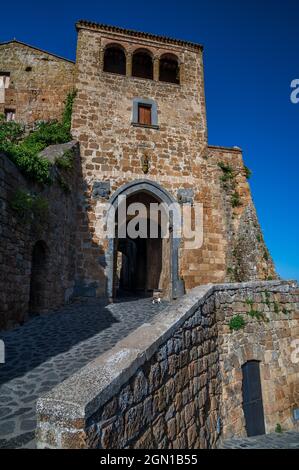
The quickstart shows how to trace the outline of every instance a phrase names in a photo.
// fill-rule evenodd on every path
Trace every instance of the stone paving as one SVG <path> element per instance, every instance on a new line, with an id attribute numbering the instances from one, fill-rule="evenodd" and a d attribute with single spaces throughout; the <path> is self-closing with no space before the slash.
<path id="1" fill-rule="evenodd" d="M 118 303 L 107 305 L 101 300 L 96 300 L 64 307 L 59 311 L 33 318 L 24 325 L 9 332 L 0 332 L 0 339 L 5 341 L 6 365 L 0 365 L 0 448 L 34 447 L 34 432 L 36 423 L 35 414 L 36 399 L 47 392 L 95 358 L 112 347 L 122 338 L 142 324 L 147 322 L 167 306 L 167 302 L 153 305 L 151 298 L 146 299 L 125 299 Z"/>
<path id="2" fill-rule="evenodd" d="M 275 433 L 247 438 L 233 438 L 226 441 L 222 444 L 220 448 L 225 449 L 299 449 L 299 432 L 290 431 L 286 431 L 281 433 Z"/>

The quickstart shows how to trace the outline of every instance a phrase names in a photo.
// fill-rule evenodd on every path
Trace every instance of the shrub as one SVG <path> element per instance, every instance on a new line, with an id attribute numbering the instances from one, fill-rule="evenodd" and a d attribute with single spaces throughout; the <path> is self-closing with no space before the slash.
<path id="1" fill-rule="evenodd" d="M 46 221 L 48 217 L 48 201 L 44 198 L 40 196 L 32 194 L 23 190 L 18 190 L 14 195 L 10 202 L 11 207 L 16 213 L 17 211 L 18 216 L 28 222 L 31 220 L 36 219 L 41 222 Z"/>
<path id="2" fill-rule="evenodd" d="M 275 430 L 275 432 L 281 434 L 283 432 L 282 427 L 280 423 L 277 423 Z"/>
<path id="3" fill-rule="evenodd" d="M 234 192 L 231 198 L 231 203 L 233 208 L 234 208 L 238 207 L 242 205 L 239 194 L 236 192 Z"/>
<path id="4" fill-rule="evenodd" d="M 278 302 L 275 301 L 274 304 L 274 312 L 277 314 L 279 314 L 280 311 Z"/>
<path id="5" fill-rule="evenodd" d="M 256 310 L 252 309 L 248 312 L 249 317 L 250 315 L 252 319 L 253 318 L 256 318 L 258 320 L 265 320 L 265 318 L 263 314 L 263 313 L 260 312 Z"/>
<path id="6" fill-rule="evenodd" d="M 72 139 L 71 132 L 71 120 L 73 103 L 75 96 L 75 92 L 71 92 L 68 96 L 66 100 L 62 121 L 41 122 L 33 132 L 20 141 L 24 131 L 21 125 L 14 122 L 8 122 L 0 121 L 0 151 L 4 152 L 15 164 L 25 176 L 41 184 L 51 184 L 50 172 L 52 164 L 44 158 L 39 157 L 39 153 L 49 145 L 65 143 Z M 71 167 L 70 162 L 66 162 L 66 158 L 59 164 Z"/>
<path id="7" fill-rule="evenodd" d="M 67 170 L 69 170 L 73 168 L 74 160 L 74 154 L 71 150 L 67 150 L 62 156 L 57 158 L 55 162 L 56 166 L 60 169 Z"/>
<path id="8" fill-rule="evenodd" d="M 24 127 L 19 124 L 13 121 L 7 122 L 1 117 L 0 118 L 0 145 L 6 143 L 15 143 L 19 140 L 22 135 L 24 131 Z"/>
<path id="9" fill-rule="evenodd" d="M 245 175 L 247 180 L 249 180 L 250 179 L 252 175 L 252 171 L 245 165 L 244 164 Z"/>
<path id="10" fill-rule="evenodd" d="M 222 162 L 218 162 L 218 167 L 222 170 L 223 174 L 220 179 L 222 180 L 220 181 L 226 182 L 233 179 L 234 177 L 234 173 L 232 167 L 229 166 Z"/>
<path id="11" fill-rule="evenodd" d="M 264 293 L 265 297 L 265 301 L 264 302 L 268 307 L 269 309 L 271 304 L 270 299 L 270 295 L 269 291 L 266 290 Z"/>
<path id="12" fill-rule="evenodd" d="M 246 324 L 244 318 L 240 315 L 236 315 L 231 319 L 229 323 L 229 327 L 231 331 L 237 331 L 244 328 Z"/>
<path id="13" fill-rule="evenodd" d="M 15 164 L 25 176 L 39 183 L 44 184 L 50 184 L 51 182 L 50 172 L 51 164 L 49 161 L 38 156 L 39 152 L 44 148 L 41 144 L 37 143 L 33 145 L 29 145 L 24 141 L 19 144 L 10 144 L 5 147 L 5 152 L 7 155 Z M 0 151 L 1 149 L 1 143 L 0 145 Z"/>

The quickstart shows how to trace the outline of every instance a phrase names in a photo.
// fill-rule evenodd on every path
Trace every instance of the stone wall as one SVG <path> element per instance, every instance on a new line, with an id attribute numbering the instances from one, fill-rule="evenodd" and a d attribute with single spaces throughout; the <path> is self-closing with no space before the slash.
<path id="1" fill-rule="evenodd" d="M 266 433 L 274 432 L 278 423 L 285 430 L 294 428 L 293 411 L 299 404 L 299 363 L 292 362 L 291 357 L 295 347 L 292 342 L 299 339 L 299 290 L 296 282 L 292 283 L 279 281 L 265 284 L 258 284 L 254 287 L 246 285 L 238 289 L 234 284 L 219 290 L 215 293 L 215 305 L 217 314 L 220 358 L 220 367 L 222 378 L 222 391 L 221 412 L 223 427 L 222 438 L 228 438 L 234 436 L 246 436 L 245 422 L 242 405 L 242 365 L 248 361 L 255 360 L 260 361 L 260 370 Z M 231 332 L 228 325 L 229 321 L 236 315 L 240 315 L 245 319 L 246 325 L 244 329 Z M 260 319 L 256 318 L 256 311 L 261 314 Z"/>
<path id="2" fill-rule="evenodd" d="M 15 120 L 27 124 L 31 124 L 38 120 L 45 120 L 60 119 L 64 109 L 64 103 L 67 95 L 74 87 L 74 76 L 75 64 L 71 61 L 56 56 L 38 49 L 16 41 L 10 41 L 12 42 L 0 44 L 0 79 L 1 77 L 1 72 L 10 73 L 8 88 L 4 87 L 1 91 L 1 80 L 0 83 L 0 114 L 4 113 L 7 108 L 15 111 Z"/>
<path id="3" fill-rule="evenodd" d="M 42 242 L 45 249 L 46 261 L 42 269 L 41 277 L 37 282 L 37 286 L 43 294 L 40 305 L 40 313 L 60 306 L 67 302 L 73 291 L 75 280 L 75 259 L 77 199 L 76 190 L 79 172 L 78 148 L 75 142 L 57 147 L 73 148 L 76 154 L 74 173 L 62 175 L 71 188 L 68 194 L 56 183 L 48 187 L 41 187 L 25 180 L 13 163 L 2 153 L 0 157 L 0 262 L 1 266 L 0 279 L 0 329 L 8 329 L 22 323 L 28 319 L 28 315 L 30 296 L 30 287 L 32 279 L 32 259 L 33 249 L 37 242 Z M 38 220 L 31 214 L 22 214 L 12 208 L 12 203 L 18 191 L 36 195 L 48 202 L 48 211 L 44 214 L 45 220 Z"/>
<path id="4" fill-rule="evenodd" d="M 82 163 L 83 186 L 81 190 L 79 235 L 77 250 L 80 255 L 78 266 L 78 276 L 86 286 L 91 285 L 97 295 L 105 295 L 109 276 L 107 242 L 96 231 L 99 218 L 96 207 L 98 202 L 105 202 L 126 184 L 145 179 L 156 184 L 169 193 L 176 202 L 186 193 L 188 202 L 203 203 L 204 216 L 204 241 L 201 248 L 187 250 L 182 239 L 179 252 L 179 277 L 184 283 L 187 291 L 198 285 L 210 282 L 239 281 L 276 277 L 271 257 L 267 254 L 256 216 L 244 167 L 241 150 L 208 146 L 204 86 L 203 55 L 202 48 L 196 45 L 182 44 L 147 35 L 140 35 L 118 29 L 106 28 L 92 24 L 80 23 L 78 27 L 77 70 L 77 86 L 78 92 L 73 113 L 73 134 L 80 143 Z M 159 81 L 156 72 L 153 80 L 131 77 L 132 54 L 139 48 L 147 49 L 153 57 L 155 68 L 164 52 L 177 55 L 180 66 L 180 85 Z M 134 100 L 138 97 L 155 101 L 158 111 L 158 126 L 136 126 L 132 121 Z M 120 75 L 103 71 L 103 60 L 105 49 L 110 44 L 117 44 L 125 50 L 127 63 L 127 75 Z M 233 180 L 226 187 L 221 180 L 223 173 L 218 165 L 221 161 L 230 165 L 234 172 Z M 105 183 L 110 190 L 103 196 L 94 192 L 94 188 L 101 183 Z M 233 206 L 232 199 L 236 192 L 238 205 Z M 143 163 L 145 158 L 148 163 L 145 172 Z"/>
<path id="5" fill-rule="evenodd" d="M 294 427 L 292 413 L 299 403 L 299 364 L 291 363 L 292 339 L 298 338 L 299 322 L 298 287 L 295 283 L 280 281 L 196 287 L 190 293 L 166 309 L 149 324 L 144 325 L 120 342 L 116 346 L 50 392 L 38 400 L 37 444 L 39 448 L 181 448 L 214 448 L 224 439 L 232 435 L 242 436 L 246 433 L 242 406 L 242 381 L 241 366 L 244 362 L 254 359 L 261 361 L 263 398 L 267 432 L 271 431 L 278 422 L 286 429 Z M 244 330 L 230 332 L 229 325 L 231 316 L 241 312 L 247 322 Z M 248 297 L 257 303 L 256 307 L 268 318 L 270 322 L 253 320 L 248 314 Z M 279 313 L 272 307 L 274 300 L 279 306 Z M 268 300 L 265 304 L 262 297 L 265 292 Z M 281 313 L 285 308 L 289 313 Z"/>

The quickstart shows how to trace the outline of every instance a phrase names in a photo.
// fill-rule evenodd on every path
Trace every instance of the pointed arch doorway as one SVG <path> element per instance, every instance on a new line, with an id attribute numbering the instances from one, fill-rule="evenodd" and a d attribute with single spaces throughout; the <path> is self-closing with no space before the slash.
<path id="1" fill-rule="evenodd" d="M 172 299 L 177 298 L 184 294 L 184 282 L 179 278 L 178 267 L 178 255 L 180 243 L 180 239 L 173 236 L 173 215 L 170 210 L 170 235 L 168 239 L 162 238 L 161 234 L 156 238 L 151 238 L 150 234 L 146 237 L 133 240 L 128 237 L 120 239 L 118 235 L 119 227 L 116 228 L 116 237 L 108 239 L 108 248 L 106 256 L 107 292 L 110 301 L 114 301 L 119 293 L 128 291 L 138 295 L 150 295 L 153 290 L 160 289 L 163 296 Z M 117 215 L 119 196 L 126 196 L 128 204 L 141 201 L 148 209 L 150 203 L 164 203 L 169 206 L 175 202 L 174 198 L 163 188 L 158 183 L 148 180 L 136 180 L 123 186 L 113 194 L 110 202 L 114 207 Z M 126 219 L 126 224 L 130 221 Z"/>

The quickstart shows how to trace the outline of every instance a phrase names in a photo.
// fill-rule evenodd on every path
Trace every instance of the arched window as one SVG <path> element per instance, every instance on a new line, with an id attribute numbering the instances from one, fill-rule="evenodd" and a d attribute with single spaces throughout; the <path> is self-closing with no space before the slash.
<path id="1" fill-rule="evenodd" d="M 153 61 L 150 52 L 146 50 L 138 50 L 133 54 L 132 69 L 132 76 L 135 77 L 150 79 L 153 79 Z"/>
<path id="2" fill-rule="evenodd" d="M 159 79 L 160 81 L 178 84 L 180 83 L 180 70 L 177 57 L 175 55 L 169 54 L 165 54 L 161 56 L 160 61 Z"/>
<path id="3" fill-rule="evenodd" d="M 104 64 L 103 71 L 113 73 L 124 75 L 126 75 L 126 56 L 124 50 L 119 46 L 112 45 L 114 46 L 109 46 L 105 49 L 104 58 Z"/>

